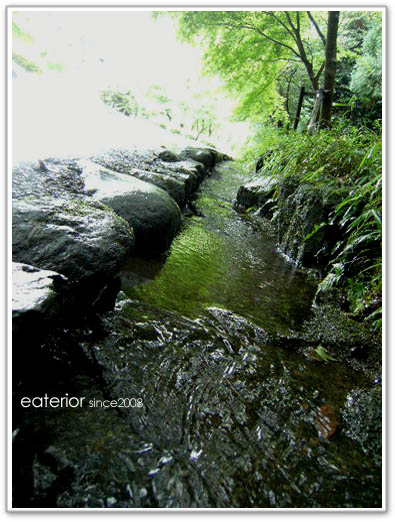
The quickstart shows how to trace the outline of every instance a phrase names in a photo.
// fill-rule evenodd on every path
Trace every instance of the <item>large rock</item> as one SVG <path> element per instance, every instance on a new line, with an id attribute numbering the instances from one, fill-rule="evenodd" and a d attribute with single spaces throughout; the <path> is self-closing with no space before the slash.
<path id="1" fill-rule="evenodd" d="M 134 239 L 132 230 L 125 221 L 101 203 L 68 197 L 57 199 L 45 196 L 39 200 L 27 198 L 13 201 L 13 219 L 12 228 L 13 238 L 12 253 L 14 261 L 33 265 L 43 269 L 56 271 L 66 276 L 73 282 L 86 282 L 88 286 L 105 285 L 117 272 L 122 262 L 133 246 Z"/>
<path id="2" fill-rule="evenodd" d="M 56 293 L 55 286 L 55 282 L 59 285 L 68 281 L 63 276 L 56 272 L 48 270 L 41 270 L 28 264 L 18 263 L 12 263 L 12 311 L 13 325 L 22 318 L 28 316 L 42 317 L 47 319 L 56 315 L 59 308 L 59 294 Z"/>
<path id="3" fill-rule="evenodd" d="M 347 188 L 334 191 L 325 187 L 304 182 L 297 176 L 288 176 L 281 179 L 275 175 L 269 175 L 259 174 L 240 187 L 237 194 L 236 206 L 243 208 L 258 207 L 261 216 L 271 219 L 277 228 L 278 244 L 281 251 L 298 264 L 310 267 L 322 266 L 326 264 L 330 258 L 333 247 L 342 235 L 339 228 L 328 218 L 347 193 Z"/>
<path id="4" fill-rule="evenodd" d="M 78 160 L 72 159 L 47 158 L 43 161 L 33 162 L 21 162 L 14 166 L 12 173 L 12 195 L 13 199 L 35 198 L 38 200 L 44 196 L 49 196 L 58 198 L 63 196 L 80 198 L 84 191 L 84 185 L 81 176 L 82 169 L 78 164 Z"/>
<path id="5" fill-rule="evenodd" d="M 182 151 L 181 156 L 185 158 L 189 158 L 199 162 L 203 164 L 206 168 L 211 169 L 213 168 L 216 162 L 216 157 L 217 159 L 216 153 L 213 149 L 205 148 L 201 148 L 187 147 Z"/>
<path id="6" fill-rule="evenodd" d="M 275 205 L 274 204 L 272 199 L 279 182 L 275 177 L 269 176 L 256 176 L 245 184 L 239 187 L 237 194 L 236 201 L 237 206 L 244 208 L 256 207 L 260 208 L 261 214 L 266 216 L 271 217 Z"/>
<path id="7" fill-rule="evenodd" d="M 18 263 L 12 263 L 12 345 L 14 362 L 13 367 L 14 393 L 26 376 L 32 371 L 35 364 L 39 359 L 42 352 L 40 348 L 42 341 L 49 330 L 65 318 L 67 306 L 67 295 L 68 283 L 67 278 L 54 271 L 48 270 L 41 270 L 28 264 Z"/>
<path id="8" fill-rule="evenodd" d="M 146 253 L 161 253 L 169 247 L 181 223 L 181 213 L 177 204 L 163 189 L 129 175 L 114 171 L 89 161 L 82 161 L 85 188 L 94 200 L 99 201 L 112 208 L 116 213 L 127 221 L 134 231 L 136 239 L 136 250 Z"/>
<path id="9" fill-rule="evenodd" d="M 332 249 L 336 242 L 341 239 L 341 230 L 328 218 L 348 192 L 347 188 L 333 192 L 330 188 L 303 182 L 297 177 L 290 176 L 283 179 L 280 185 L 279 195 L 278 230 L 278 241 L 280 249 L 288 256 L 304 266 L 318 266 L 326 265 L 330 258 Z"/>
<path id="10" fill-rule="evenodd" d="M 168 151 L 138 150 L 111 149 L 103 153 L 95 155 L 90 158 L 92 161 L 117 172 L 130 175 L 153 184 L 165 190 L 178 203 L 180 207 L 183 207 L 191 195 L 198 187 L 200 183 L 208 173 L 208 169 L 201 163 L 192 159 L 176 155 Z M 164 154 L 166 152 L 170 153 L 168 155 Z M 170 157 L 173 161 L 168 161 Z"/>
<path id="11" fill-rule="evenodd" d="M 355 320 L 336 306 L 330 305 L 319 305 L 312 308 L 312 316 L 303 325 L 303 337 L 306 343 L 315 345 L 320 344 L 330 351 L 335 357 L 344 360 L 363 360 L 372 367 L 378 366 L 378 362 L 381 355 L 381 346 L 379 336 L 371 332 L 366 325 Z"/>
<path id="12" fill-rule="evenodd" d="M 173 176 L 163 173 L 151 172 L 142 170 L 134 169 L 131 173 L 133 176 L 145 182 L 150 183 L 166 191 L 176 202 L 181 209 L 184 206 L 187 200 L 186 193 L 186 184 L 180 175 L 181 179 L 177 179 Z"/>

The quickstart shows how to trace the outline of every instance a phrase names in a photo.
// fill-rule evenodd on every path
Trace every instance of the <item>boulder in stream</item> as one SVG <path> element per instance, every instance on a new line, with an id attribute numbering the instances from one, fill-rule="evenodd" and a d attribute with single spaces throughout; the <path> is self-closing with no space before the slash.
<path id="1" fill-rule="evenodd" d="M 208 170 L 204 164 L 187 157 L 170 153 L 170 151 L 110 149 L 103 153 L 94 155 L 90 159 L 94 162 L 102 166 L 120 173 L 130 175 L 139 179 L 153 184 L 165 190 L 172 197 L 173 197 L 180 207 L 183 207 L 192 193 L 198 188 L 199 184 L 204 178 L 208 174 Z M 171 156 L 172 161 L 168 160 Z"/>
<path id="2" fill-rule="evenodd" d="M 181 155 L 182 157 L 192 159 L 201 163 L 207 168 L 209 169 L 213 168 L 216 162 L 216 152 L 212 149 L 207 148 L 203 148 L 187 147 L 182 151 Z"/>
<path id="3" fill-rule="evenodd" d="M 33 265 L 41 269 L 57 271 L 85 289 L 86 297 L 91 294 L 96 298 L 98 293 L 116 274 L 123 260 L 133 247 L 134 239 L 133 233 L 129 225 L 109 208 L 98 202 L 82 200 L 70 197 L 54 198 L 47 196 L 38 200 L 28 198 L 13 201 L 13 215 L 12 232 L 13 236 L 12 255 L 14 261 Z"/>
<path id="4" fill-rule="evenodd" d="M 59 307 L 59 295 L 56 291 L 56 287 L 67 282 L 66 278 L 55 271 L 47 270 L 43 270 L 24 263 L 12 263 L 12 308 L 13 328 L 22 317 L 31 316 L 40 317 L 49 319 L 57 314 Z"/>
<path id="5" fill-rule="evenodd" d="M 246 209 L 253 207 L 259 207 L 261 215 L 265 215 L 267 217 L 271 217 L 273 213 L 274 205 L 272 200 L 274 193 L 278 186 L 279 182 L 274 176 L 255 176 L 245 184 L 239 187 L 236 199 L 236 205 Z"/>
<path id="6" fill-rule="evenodd" d="M 95 201 L 99 201 L 111 208 L 120 216 L 125 219 L 134 230 L 136 241 L 135 250 L 145 253 L 160 253 L 167 249 L 170 245 L 181 224 L 181 212 L 176 202 L 163 189 L 129 175 L 114 171 L 90 161 L 82 161 L 85 188 Z"/>

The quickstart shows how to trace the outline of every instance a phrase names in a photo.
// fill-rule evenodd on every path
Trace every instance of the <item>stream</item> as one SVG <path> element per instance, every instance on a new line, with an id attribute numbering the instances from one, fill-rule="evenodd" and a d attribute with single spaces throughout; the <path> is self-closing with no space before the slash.
<path id="1" fill-rule="evenodd" d="M 323 362 L 294 349 L 285 342 L 309 315 L 316 288 L 314 282 L 277 251 L 274 238 L 253 220 L 236 212 L 232 207 L 237 189 L 245 179 L 236 162 L 223 162 L 201 186 L 195 201 L 196 213 L 185 217 L 183 229 L 174 241 L 167 256 L 156 259 L 131 258 L 122 267 L 122 290 L 114 312 L 107 314 L 103 320 L 104 335 L 82 345 L 85 352 L 101 370 L 104 386 L 80 378 L 77 389 L 89 400 L 128 398 L 128 402 L 109 408 L 91 407 L 49 412 L 46 426 L 54 441 L 55 453 L 76 470 L 55 488 L 44 481 L 40 485 L 43 497 L 55 489 L 57 507 L 124 508 L 348 508 L 381 506 L 381 465 L 359 426 L 362 414 L 352 404 L 373 384 L 368 377 L 337 361 Z M 42 461 L 35 464 L 36 477 L 49 475 Z"/>

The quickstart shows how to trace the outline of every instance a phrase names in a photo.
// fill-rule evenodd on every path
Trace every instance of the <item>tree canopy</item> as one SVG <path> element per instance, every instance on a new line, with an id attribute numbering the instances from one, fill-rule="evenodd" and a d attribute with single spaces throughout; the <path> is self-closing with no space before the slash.
<path id="1" fill-rule="evenodd" d="M 313 11 L 185 11 L 168 13 L 178 20 L 179 36 L 189 42 L 197 42 L 205 47 L 204 62 L 204 72 L 218 74 L 223 78 L 229 91 L 237 96 L 239 103 L 236 113 L 240 119 L 261 119 L 269 116 L 275 120 L 287 119 L 295 109 L 298 89 L 303 83 L 308 89 L 317 90 L 322 85 L 325 58 L 328 12 Z M 357 91 L 368 73 L 376 79 L 381 76 L 381 60 L 376 60 L 376 72 L 372 66 L 375 54 L 372 47 L 379 46 L 377 32 L 381 32 L 381 12 L 341 11 L 337 49 L 340 73 L 343 73 L 343 93 L 347 93 L 346 103 Z M 359 56 L 367 53 L 365 48 L 369 47 L 372 60 L 366 59 L 360 64 Z M 358 60 L 359 65 L 354 80 L 350 87 L 350 78 Z M 364 42 L 371 27 L 370 44 Z M 339 102 L 339 95 L 334 99 Z M 350 88 L 356 90 L 351 94 Z"/>

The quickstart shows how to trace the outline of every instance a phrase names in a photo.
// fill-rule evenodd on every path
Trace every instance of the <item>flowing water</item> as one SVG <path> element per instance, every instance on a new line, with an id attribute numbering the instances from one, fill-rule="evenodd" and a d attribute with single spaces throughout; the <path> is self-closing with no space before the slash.
<path id="1" fill-rule="evenodd" d="M 77 472 L 58 496 L 57 503 L 62 507 L 272 508 L 345 507 L 376 507 L 381 505 L 381 465 L 370 444 L 370 433 L 364 438 L 363 412 L 357 406 L 364 389 L 372 388 L 369 379 L 340 362 L 316 360 L 286 342 L 299 327 L 310 311 L 315 288 L 302 272 L 277 252 L 274 240 L 264 229 L 231 209 L 237 188 L 244 180 L 236 163 L 224 163 L 203 183 L 195 203 L 199 214 L 185 218 L 185 226 L 174 242 L 168 257 L 154 260 L 131 259 L 123 268 L 123 292 L 113 313 L 108 314 L 104 321 L 105 336 L 85 346 L 101 369 L 106 387 L 85 386 L 86 399 L 129 399 L 115 408 L 86 408 L 80 411 L 69 409 L 58 415 L 55 423 L 48 421 L 55 438 L 57 451 L 67 453 L 67 461 L 78 463 Z"/>
<path id="2" fill-rule="evenodd" d="M 220 307 L 241 315 L 269 331 L 283 331 L 296 327 L 307 315 L 316 289 L 294 265 L 278 253 L 274 238 L 261 227 L 234 211 L 232 207 L 238 188 L 245 180 L 245 175 L 232 161 L 220 164 L 209 179 L 204 181 L 196 202 L 198 216 L 187 219 L 183 231 L 174 241 L 170 254 L 163 267 L 161 261 L 143 261 L 139 259 L 130 260 L 122 272 L 124 289 L 129 296 L 164 309 L 178 312 L 194 320 L 209 307 Z"/>

